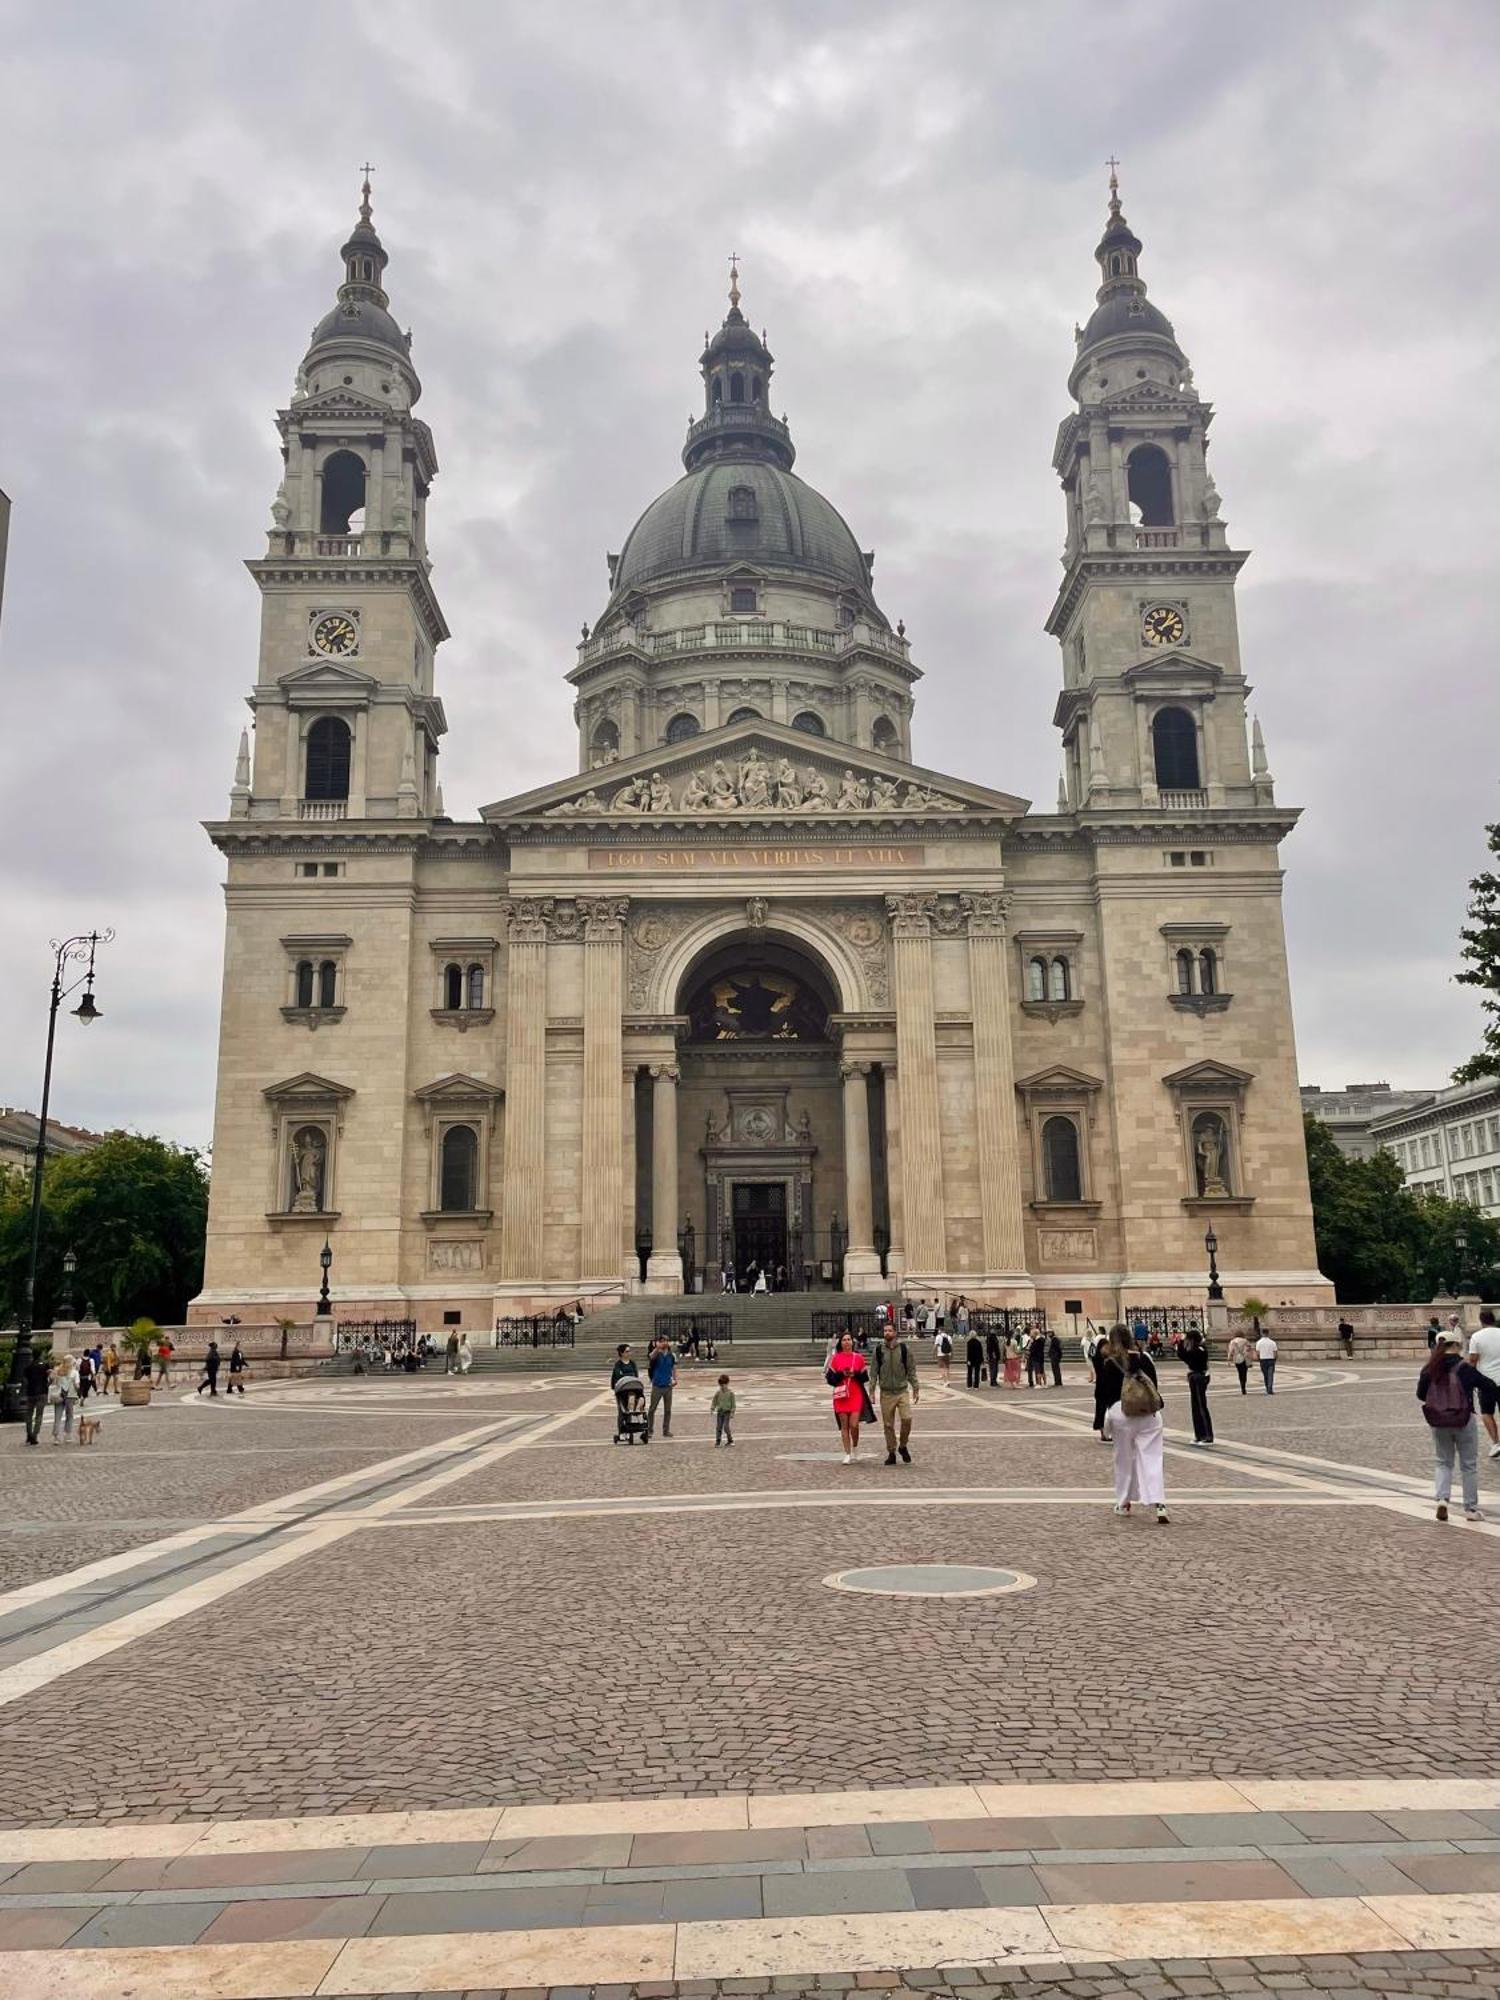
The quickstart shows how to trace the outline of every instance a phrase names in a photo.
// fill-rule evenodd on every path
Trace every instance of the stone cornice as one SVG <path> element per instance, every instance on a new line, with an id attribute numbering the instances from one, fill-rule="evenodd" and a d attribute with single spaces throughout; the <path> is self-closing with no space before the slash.
<path id="1" fill-rule="evenodd" d="M 1065 630 L 1081 597 L 1090 584 L 1104 582 L 1172 578 L 1197 581 L 1217 577 L 1233 579 L 1248 559 L 1249 551 L 1176 548 L 1079 552 L 1071 561 L 1043 628 L 1055 638 Z"/>
<path id="2" fill-rule="evenodd" d="M 451 635 L 431 585 L 426 560 L 419 557 L 299 557 L 269 556 L 247 560 L 246 566 L 262 590 L 321 586 L 357 589 L 392 587 L 407 590 L 414 600 L 429 637 L 437 644 Z"/>

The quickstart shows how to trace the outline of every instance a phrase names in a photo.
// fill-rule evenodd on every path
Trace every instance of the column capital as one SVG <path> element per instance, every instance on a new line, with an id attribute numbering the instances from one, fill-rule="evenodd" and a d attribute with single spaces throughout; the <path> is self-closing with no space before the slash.
<path id="1" fill-rule="evenodd" d="M 521 897 L 504 900 L 501 905 L 501 912 L 507 923 L 509 940 L 513 943 L 546 943 L 555 910 L 555 902 L 553 898 Z"/>
<path id="2" fill-rule="evenodd" d="M 872 1067 L 871 1062 L 851 1059 L 842 1059 L 839 1065 L 839 1072 L 842 1079 L 846 1081 L 856 1077 L 863 1079 L 868 1077 Z"/>
<path id="3" fill-rule="evenodd" d="M 653 1080 L 666 1079 L 675 1084 L 680 1078 L 680 1067 L 674 1063 L 656 1063 L 648 1066 L 650 1075 Z"/>
<path id="4" fill-rule="evenodd" d="M 585 943 L 619 943 L 623 941 L 625 920 L 629 909 L 629 899 L 625 897 L 580 899 Z"/>
<path id="5" fill-rule="evenodd" d="M 959 901 L 967 921 L 970 937 L 990 936 L 1003 938 L 1006 934 L 1006 925 L 1008 898 L 1003 892 L 965 892 L 960 895 Z"/>
<path id="6" fill-rule="evenodd" d="M 896 939 L 929 938 L 931 934 L 932 916 L 936 903 L 936 896 L 909 893 L 886 895 L 885 904 L 892 934 Z"/>

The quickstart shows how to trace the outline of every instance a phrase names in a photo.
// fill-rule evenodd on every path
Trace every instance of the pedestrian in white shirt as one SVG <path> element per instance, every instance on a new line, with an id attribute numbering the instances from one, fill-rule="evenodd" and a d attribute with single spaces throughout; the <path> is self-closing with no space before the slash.
<path id="1" fill-rule="evenodd" d="M 1274 1381 L 1278 1351 L 1277 1343 L 1268 1331 L 1263 1331 L 1255 1342 L 1255 1350 L 1260 1366 L 1267 1395 L 1274 1395 Z"/>
<path id="2" fill-rule="evenodd" d="M 1481 1421 L 1490 1441 L 1489 1457 L 1500 1458 L 1500 1430 L 1497 1426 L 1497 1410 L 1500 1406 L 1500 1329 L 1493 1310 L 1487 1307 L 1480 1310 L 1480 1325 L 1468 1342 L 1468 1358 L 1481 1377 L 1480 1396 Z"/>

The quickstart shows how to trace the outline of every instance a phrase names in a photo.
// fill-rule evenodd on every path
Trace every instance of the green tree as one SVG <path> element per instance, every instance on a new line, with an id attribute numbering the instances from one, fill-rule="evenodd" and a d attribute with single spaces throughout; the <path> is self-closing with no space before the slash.
<path id="1" fill-rule="evenodd" d="M 1319 1268 L 1333 1283 L 1340 1302 L 1408 1301 L 1423 1296 L 1419 1261 L 1423 1235 L 1414 1198 L 1406 1188 L 1396 1159 L 1382 1150 L 1370 1159 L 1354 1159 L 1340 1152 L 1328 1127 L 1309 1114 L 1304 1121 Z"/>
<path id="2" fill-rule="evenodd" d="M 202 1285 L 209 1179 L 201 1156 L 164 1140 L 116 1131 L 90 1152 L 51 1158 L 45 1168 L 35 1316 L 37 1325 L 48 1325 L 62 1299 L 61 1258 L 71 1246 L 79 1261 L 72 1295 L 76 1309 L 88 1301 L 106 1324 L 120 1325 L 144 1314 L 167 1324 L 181 1324 L 188 1301 Z M 11 1321 L 19 1311 L 29 1239 L 30 1176 L 12 1173 L 0 1180 L 0 1316 Z"/>
<path id="3" fill-rule="evenodd" d="M 1456 974 L 1458 982 L 1479 989 L 1485 1018 L 1480 1052 L 1453 1072 L 1455 1083 L 1473 1082 L 1500 1074 L 1500 874 L 1488 870 L 1471 880 L 1466 925 L 1461 929 L 1463 969 Z M 1500 822 L 1487 827 L 1487 844 L 1491 853 L 1500 857 Z"/>

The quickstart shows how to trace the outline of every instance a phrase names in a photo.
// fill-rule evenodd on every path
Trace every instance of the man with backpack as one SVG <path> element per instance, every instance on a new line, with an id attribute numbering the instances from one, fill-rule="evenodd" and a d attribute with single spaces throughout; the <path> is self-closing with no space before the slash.
<path id="1" fill-rule="evenodd" d="M 1436 1520 L 1447 1522 L 1455 1460 L 1460 1469 L 1465 1519 L 1474 1523 L 1484 1520 L 1478 1502 L 1478 1448 L 1472 1396 L 1485 1385 L 1485 1378 L 1462 1356 L 1457 1343 L 1440 1334 L 1428 1363 L 1419 1374 L 1416 1393 L 1432 1435 L 1435 1459 Z"/>
<path id="2" fill-rule="evenodd" d="M 888 1323 L 873 1358 L 872 1374 L 879 1393 L 881 1419 L 887 1448 L 886 1465 L 895 1465 L 898 1458 L 909 1465 L 912 1461 L 909 1445 L 914 1411 L 920 1392 L 915 1364 L 907 1343 L 898 1339 L 896 1326 Z"/>

